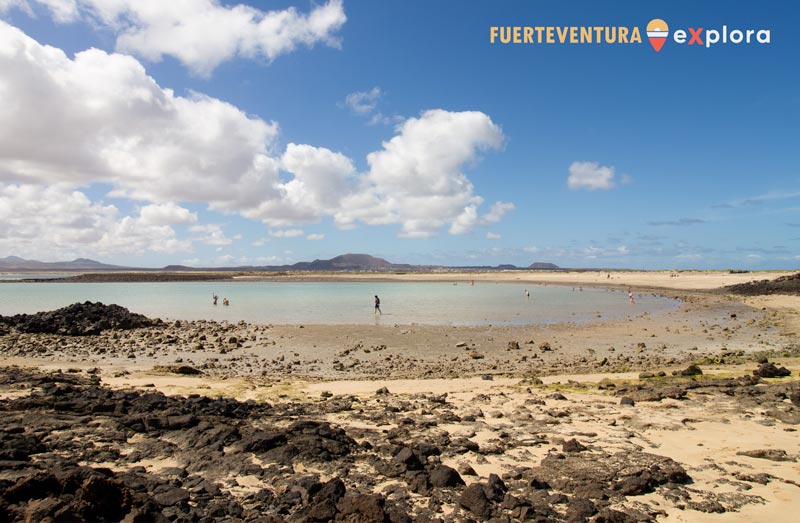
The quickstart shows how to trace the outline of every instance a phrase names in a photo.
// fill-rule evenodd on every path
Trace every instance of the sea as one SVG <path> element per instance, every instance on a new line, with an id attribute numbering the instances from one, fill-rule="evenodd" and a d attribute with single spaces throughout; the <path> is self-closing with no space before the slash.
<path id="1" fill-rule="evenodd" d="M 511 283 L 387 282 L 256 282 L 94 283 L 27 283 L 11 281 L 14 275 L 4 274 L 0 278 L 7 281 L 0 283 L 0 316 L 51 310 L 77 302 L 90 301 L 121 305 L 134 312 L 167 320 L 209 320 L 266 324 L 308 324 L 451 325 L 455 326 L 544 324 L 614 320 L 646 314 L 659 314 L 678 308 L 681 301 L 649 293 L 635 293 L 635 304 L 629 304 L 627 291 L 598 288 Z M 374 314 L 374 295 L 380 296 L 382 315 Z M 212 295 L 219 296 L 218 305 L 212 305 Z M 222 305 L 224 297 L 228 299 L 230 306 Z"/>

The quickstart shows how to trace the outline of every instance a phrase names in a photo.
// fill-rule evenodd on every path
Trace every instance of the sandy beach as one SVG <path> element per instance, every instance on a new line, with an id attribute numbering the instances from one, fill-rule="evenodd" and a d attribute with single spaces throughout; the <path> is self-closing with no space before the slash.
<path id="1" fill-rule="evenodd" d="M 538 285 L 582 285 L 632 289 L 636 293 L 655 292 L 682 300 L 678 310 L 624 320 L 546 325 L 456 327 L 420 325 L 263 325 L 186 321 L 129 330 L 109 330 L 89 337 L 11 331 L 0 336 L 0 362 L 5 367 L 0 389 L 8 424 L 24 428 L 11 434 L 31 435 L 50 450 L 22 460 L 40 474 L 72 452 L 77 467 L 108 467 L 119 489 L 133 501 L 143 476 L 153 483 L 139 489 L 157 500 L 158 506 L 129 504 L 124 510 L 175 520 L 232 515 L 242 521 L 764 521 L 793 521 L 800 504 L 800 381 L 800 347 L 800 295 L 739 296 L 719 291 L 724 286 L 789 275 L 781 272 L 734 274 L 723 272 L 514 272 L 510 273 L 318 275 L 309 278 L 386 279 L 405 281 L 518 281 Z M 174 416 L 195 416 L 192 422 L 151 421 L 133 407 L 158 392 L 174 398 Z M 191 406 L 201 396 L 242 403 L 247 415 Z M 0 481 L 15 489 L 31 472 L 27 467 L 7 465 L 0 472 Z M 223 450 L 215 451 L 206 431 L 222 425 L 236 428 Z M 17 499 L 0 505 L 5 515 L 30 514 L 42 503 Z M 127 394 L 129 413 L 98 407 L 99 397 Z M 263 442 L 263 430 L 278 432 L 285 446 L 305 434 L 292 451 Z M 93 452 L 60 449 L 69 440 L 92 442 Z M 58 435 L 48 433 L 46 419 L 71 419 Z M 64 402 L 45 400 L 55 390 L 64 390 Z M 321 499 L 318 492 L 339 489 L 340 480 L 345 491 Z M 789 377 L 769 377 L 772 368 L 789 370 Z M 88 418 L 93 431 L 73 425 Z M 76 510 L 62 498 L 57 510 Z M 173 497 L 162 495 L 168 479 Z M 216 513 L 209 506 L 227 505 Z M 314 423 L 301 430 L 296 423 Z"/>

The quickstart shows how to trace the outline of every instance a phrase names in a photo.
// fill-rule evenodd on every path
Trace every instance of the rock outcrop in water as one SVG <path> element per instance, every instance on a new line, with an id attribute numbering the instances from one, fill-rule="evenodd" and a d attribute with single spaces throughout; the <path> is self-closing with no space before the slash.
<path id="1" fill-rule="evenodd" d="M 79 336 L 96 335 L 108 329 L 127 330 L 158 325 L 161 320 L 154 320 L 137 313 L 132 313 L 127 309 L 118 305 L 106 305 L 100 302 L 94 303 L 88 301 L 84 303 L 76 303 L 60 309 L 32 314 L 20 314 L 6 317 L 0 316 L 0 323 L 21 333 L 41 333 Z"/>

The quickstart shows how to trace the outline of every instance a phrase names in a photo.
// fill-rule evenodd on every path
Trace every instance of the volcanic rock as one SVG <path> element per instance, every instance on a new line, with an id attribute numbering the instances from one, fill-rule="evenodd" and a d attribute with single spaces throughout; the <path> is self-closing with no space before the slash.
<path id="1" fill-rule="evenodd" d="M 20 314 L 8 317 L 0 316 L 0 323 L 13 327 L 17 331 L 23 333 L 44 333 L 77 336 L 95 335 L 110 329 L 125 330 L 152 326 L 160 324 L 161 320 L 152 320 L 140 314 L 132 313 L 127 309 L 118 305 L 105 305 L 99 302 L 93 303 L 88 301 L 83 303 L 76 303 L 57 310 L 32 314 Z"/>

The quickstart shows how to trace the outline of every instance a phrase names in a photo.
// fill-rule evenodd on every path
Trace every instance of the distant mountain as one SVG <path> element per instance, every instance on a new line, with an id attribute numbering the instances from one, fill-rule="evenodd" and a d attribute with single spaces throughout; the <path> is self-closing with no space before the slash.
<path id="1" fill-rule="evenodd" d="M 285 270 L 301 270 L 324 271 L 354 270 L 369 271 L 392 270 L 402 267 L 409 268 L 409 265 L 402 265 L 393 264 L 384 259 L 375 257 L 365 254 L 348 254 L 340 255 L 328 260 L 315 260 L 311 262 L 301 262 L 288 266 L 284 266 Z"/>
<path id="2" fill-rule="evenodd" d="M 527 269 L 534 270 L 560 270 L 560 267 L 556 265 L 551 263 L 539 262 L 533 262 Z"/>
<path id="3" fill-rule="evenodd" d="M 196 270 L 192 268 L 187 266 L 181 265 L 168 265 L 164 267 L 160 270 L 171 272 L 189 271 Z"/>
<path id="4" fill-rule="evenodd" d="M 125 270 L 127 267 L 105 264 L 92 260 L 84 258 L 79 258 L 71 261 L 55 262 L 43 262 L 35 260 L 28 260 L 15 256 L 9 256 L 4 258 L 0 258 L 0 270 L 7 271 L 94 271 L 117 270 Z"/>
<path id="5" fill-rule="evenodd" d="M 185 272 L 190 271 L 227 272 L 262 271 L 266 272 L 285 271 L 317 271 L 321 272 L 346 271 L 387 272 L 393 271 L 460 270 L 525 270 L 510 264 L 503 264 L 496 266 L 479 266 L 457 267 L 415 265 L 391 263 L 385 259 L 365 254 L 348 253 L 326 260 L 317 259 L 310 262 L 299 262 L 291 265 L 269 266 L 207 267 L 190 267 L 182 265 L 168 265 L 160 269 L 126 267 L 107 264 L 84 258 L 61 262 L 43 262 L 35 260 L 28 260 L 15 256 L 0 258 L 0 271 L 72 271 L 91 272 L 114 271 L 144 271 Z M 529 266 L 528 270 L 560 270 L 558 266 L 551 263 L 536 262 Z"/>

